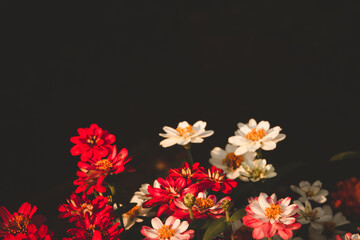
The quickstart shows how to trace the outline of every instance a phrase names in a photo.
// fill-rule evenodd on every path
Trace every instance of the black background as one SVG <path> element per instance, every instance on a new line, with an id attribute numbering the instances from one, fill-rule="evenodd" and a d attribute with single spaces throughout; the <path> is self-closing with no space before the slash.
<path id="1" fill-rule="evenodd" d="M 297 180 L 329 180 L 338 169 L 328 162 L 330 157 L 340 152 L 360 149 L 359 139 L 360 125 L 358 80 L 360 75 L 359 44 L 359 6 L 358 2 L 286 1 L 273 0 L 259 1 L 131 1 L 86 2 L 74 1 L 2 1 L 0 5 L 2 50 L 1 91 L 1 134 L 2 138 L 0 204 L 14 212 L 24 200 L 38 206 L 38 212 L 47 216 L 49 225 L 58 235 L 63 234 L 66 220 L 56 219 L 58 204 L 64 203 L 73 190 L 78 158 L 70 155 L 70 137 L 77 135 L 76 129 L 95 123 L 115 135 L 118 148 L 126 147 L 133 158 L 131 163 L 138 171 L 121 176 L 127 199 L 142 183 L 151 182 L 184 157 L 182 147 L 161 148 L 159 134 L 165 125 L 176 127 L 178 122 L 186 120 L 190 123 L 202 120 L 207 122 L 207 129 L 216 131 L 214 135 L 193 146 L 194 159 L 207 165 L 212 147 L 224 147 L 237 128 L 236 124 L 254 118 L 258 121 L 267 119 L 272 126 L 280 125 L 287 136 L 274 151 L 266 152 L 267 159 L 277 166 L 290 162 L 306 161 L 307 167 L 297 172 Z M 340 167 L 344 176 L 356 175 L 355 164 Z M 166 163 L 162 169 L 157 162 Z"/>

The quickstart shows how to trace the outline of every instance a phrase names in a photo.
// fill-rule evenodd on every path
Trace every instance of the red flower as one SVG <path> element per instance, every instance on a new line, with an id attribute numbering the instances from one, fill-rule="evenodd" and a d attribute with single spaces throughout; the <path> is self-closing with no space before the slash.
<path id="1" fill-rule="evenodd" d="M 92 158 L 87 161 L 89 162 L 84 162 L 82 161 L 78 162 L 78 167 L 84 172 L 86 172 L 91 170 L 100 171 L 102 175 L 115 174 L 117 174 L 126 171 L 134 171 L 136 170 L 131 167 L 125 167 L 124 165 L 131 160 L 131 157 L 127 158 L 128 156 L 128 150 L 124 147 L 117 155 L 117 150 L 115 144 L 110 154 L 106 158 L 99 160 L 101 159 Z"/>
<path id="2" fill-rule="evenodd" d="M 92 200 L 87 199 L 84 193 L 81 198 L 73 192 L 69 200 L 67 200 L 68 204 L 64 204 L 60 205 L 58 209 L 61 213 L 57 216 L 60 218 L 66 218 L 70 217 L 69 222 L 79 221 L 80 219 L 84 219 L 87 213 L 91 216 L 94 214 L 103 214 L 112 211 L 112 207 L 106 204 L 108 203 L 108 197 L 99 196 Z"/>
<path id="3" fill-rule="evenodd" d="M 191 170 L 188 163 L 186 162 L 184 162 L 182 167 L 180 168 L 170 169 L 169 172 L 170 173 L 169 176 L 171 177 L 178 178 L 180 177 L 191 180 L 195 180 L 194 175 L 199 169 L 203 169 L 203 167 L 199 167 L 199 163 L 198 162 L 193 164 L 191 168 Z"/>
<path id="4" fill-rule="evenodd" d="M 77 170 L 77 175 L 79 178 L 74 181 L 74 185 L 79 185 L 75 191 L 75 193 L 78 193 L 83 192 L 88 195 L 90 195 L 94 190 L 101 193 L 106 192 L 106 189 L 102 184 L 106 176 L 101 171 L 95 170 L 90 170 L 86 172 L 78 171 Z"/>
<path id="5" fill-rule="evenodd" d="M 118 228 L 119 223 L 112 224 L 112 219 L 107 215 L 102 215 L 90 216 L 88 213 L 85 218 L 75 223 L 77 228 L 68 229 L 67 233 L 71 235 L 78 240 L 87 240 L 91 239 L 96 240 L 113 240 L 120 239 L 120 234 L 123 230 L 123 228 Z"/>
<path id="6" fill-rule="evenodd" d="M 360 181 L 357 177 L 353 177 L 337 183 L 337 191 L 331 193 L 332 201 L 331 203 L 334 208 L 341 211 L 344 215 L 355 220 L 360 220 Z"/>
<path id="7" fill-rule="evenodd" d="M 38 230 L 34 224 L 32 224 L 28 227 L 32 229 L 31 230 L 26 236 L 19 235 L 15 236 L 9 234 L 5 236 L 4 240 L 51 240 L 53 233 L 49 231 L 47 226 L 43 224 L 43 226 L 42 224 Z"/>
<path id="8" fill-rule="evenodd" d="M 182 199 L 187 193 L 191 193 L 195 195 L 199 190 L 195 184 L 189 186 L 184 178 L 177 178 L 176 180 L 169 176 L 164 180 L 163 178 L 159 178 L 156 180 L 160 183 L 160 188 L 155 188 L 149 185 L 147 190 L 150 193 L 145 196 L 152 198 L 143 203 L 142 206 L 146 208 L 153 207 L 159 205 L 161 206 L 158 210 L 157 217 L 161 216 L 166 210 L 166 214 L 171 215 L 173 212 L 173 208 L 175 207 L 174 202 L 175 199 L 180 198 Z"/>
<path id="9" fill-rule="evenodd" d="M 202 185 L 204 189 L 208 189 L 210 188 L 214 191 L 216 192 L 221 191 L 226 194 L 228 194 L 232 192 L 232 188 L 234 188 L 237 186 L 237 182 L 231 179 L 227 179 L 225 178 L 226 176 L 223 172 L 223 170 L 218 168 L 214 166 L 213 166 L 206 172 L 205 168 L 200 168 L 198 172 L 194 174 L 194 178 L 201 180 L 200 185 Z"/>
<path id="10" fill-rule="evenodd" d="M 8 239 L 27 239 L 32 234 L 36 234 L 37 230 L 36 226 L 40 226 L 45 220 L 45 217 L 41 215 L 34 215 L 37 209 L 36 205 L 32 208 L 29 203 L 25 202 L 20 207 L 18 211 L 11 214 L 5 207 L 1 206 L 0 209 L 0 216 L 4 222 L 0 222 L 0 237 L 5 237 Z"/>
<path id="11" fill-rule="evenodd" d="M 195 201 L 192 208 L 193 214 L 194 219 L 198 219 L 209 218 L 216 219 L 225 216 L 225 212 L 221 205 L 224 200 L 232 201 L 230 197 L 225 197 L 218 201 L 216 196 L 212 195 L 206 196 L 206 192 L 201 192 L 195 197 Z M 182 219 L 190 220 L 189 208 L 184 205 L 182 198 L 178 198 L 174 200 L 174 202 L 176 207 L 172 216 Z"/>
<path id="12" fill-rule="evenodd" d="M 72 147 L 70 151 L 73 156 L 81 155 L 81 160 L 86 161 L 91 158 L 99 159 L 103 157 L 107 156 L 114 146 L 110 145 L 115 142 L 115 136 L 108 133 L 108 131 L 99 128 L 97 124 L 91 124 L 89 128 L 81 128 L 77 129 L 79 136 L 74 136 L 70 138 L 70 141 L 76 145 Z"/>

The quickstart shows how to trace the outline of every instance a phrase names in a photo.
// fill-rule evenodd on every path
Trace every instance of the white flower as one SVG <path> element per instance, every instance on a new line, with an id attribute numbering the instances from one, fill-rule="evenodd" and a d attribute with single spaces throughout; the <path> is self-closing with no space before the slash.
<path id="1" fill-rule="evenodd" d="M 307 199 L 305 202 L 305 207 L 300 201 L 296 200 L 293 202 L 298 205 L 299 209 L 298 212 L 300 216 L 297 219 L 302 225 L 310 223 L 310 226 L 314 228 L 315 229 L 323 229 L 324 225 L 324 222 L 330 221 L 332 219 L 332 215 L 325 211 L 320 207 L 317 207 L 313 209 L 309 201 Z"/>
<path id="2" fill-rule="evenodd" d="M 276 148 L 276 143 L 282 140 L 286 137 L 285 134 L 281 134 L 280 132 L 282 129 L 278 126 L 271 128 L 268 121 L 260 121 L 258 125 L 254 119 L 250 119 L 248 124 L 238 123 L 238 127 L 239 129 L 235 132 L 235 136 L 229 137 L 228 142 L 231 144 L 238 146 L 235 152 L 236 155 L 240 155 L 246 152 L 254 152 L 260 148 L 264 150 L 272 150 Z"/>
<path id="3" fill-rule="evenodd" d="M 167 133 L 160 133 L 159 135 L 167 139 L 165 139 L 160 142 L 160 145 L 165 148 L 172 146 L 176 144 L 181 145 L 186 145 L 190 143 L 199 143 L 203 142 L 204 138 L 213 135 L 214 131 L 210 130 L 205 130 L 206 125 L 207 123 L 203 121 L 198 121 L 192 126 L 186 121 L 184 121 L 179 123 L 176 129 L 166 126 L 163 127 L 163 130 Z"/>
<path id="4" fill-rule="evenodd" d="M 360 239 L 360 235 L 358 234 L 350 234 L 352 235 L 349 234 L 347 235 L 345 235 L 345 240 L 359 240 Z"/>
<path id="5" fill-rule="evenodd" d="M 318 203 L 325 203 L 327 200 L 326 196 L 330 193 L 326 189 L 321 189 L 322 185 L 322 183 L 318 180 L 311 185 L 308 181 L 302 181 L 299 183 L 299 187 L 292 185 L 290 187 L 293 191 L 301 195 L 301 197 L 299 197 L 299 201 L 304 202 L 308 199 L 314 201 Z"/>
<path id="6" fill-rule="evenodd" d="M 246 160 L 252 161 L 255 159 L 256 153 L 254 152 L 248 152 L 241 155 L 235 155 L 234 152 L 237 147 L 233 145 L 229 144 L 227 144 L 224 150 L 219 147 L 215 147 L 210 153 L 211 157 L 209 160 L 210 163 L 218 168 L 222 169 L 226 175 L 228 177 L 226 178 L 234 179 L 240 176 L 240 167 L 243 161 L 248 161 Z"/>
<path id="7" fill-rule="evenodd" d="M 188 240 L 194 238 L 194 230 L 187 230 L 190 224 L 186 221 L 182 221 L 182 222 L 178 219 L 172 216 L 171 216 L 166 219 L 164 224 L 157 216 L 151 220 L 152 228 L 145 226 L 142 227 L 141 232 L 146 238 L 144 239 L 161 240 Z"/>
<path id="8" fill-rule="evenodd" d="M 240 167 L 239 171 L 240 175 L 239 178 L 243 181 L 249 181 L 256 182 L 262 179 L 275 177 L 277 174 L 272 164 L 267 164 L 266 160 L 264 159 L 257 159 L 253 161 L 243 161 L 241 166 Z"/>
<path id="9" fill-rule="evenodd" d="M 335 240 L 335 236 L 339 234 L 340 235 L 344 234 L 346 232 L 341 230 L 337 229 L 337 227 L 350 223 L 341 212 L 337 212 L 334 216 L 332 210 L 330 206 L 329 205 L 325 205 L 324 207 L 323 205 L 323 211 L 324 209 L 326 215 L 328 215 L 332 216 L 330 220 L 325 222 L 324 223 L 324 227 L 321 229 L 316 229 L 310 226 L 309 229 L 309 239 L 312 240 L 329 240 L 327 239 Z"/>
<path id="10" fill-rule="evenodd" d="M 130 229 L 136 222 L 143 222 L 143 219 L 138 217 L 147 217 L 153 215 L 149 213 L 152 209 L 153 208 L 143 208 L 142 206 L 143 202 L 149 199 L 149 198 L 145 195 L 149 193 L 147 189 L 150 184 L 142 184 L 139 190 L 141 191 L 136 191 L 130 201 L 130 203 L 136 203 L 136 206 L 135 206 L 129 211 L 123 214 L 122 213 L 123 220 L 125 227 L 126 230 Z M 153 184 L 154 189 L 155 188 L 160 188 L 160 184 L 159 184 L 156 179 Z"/>

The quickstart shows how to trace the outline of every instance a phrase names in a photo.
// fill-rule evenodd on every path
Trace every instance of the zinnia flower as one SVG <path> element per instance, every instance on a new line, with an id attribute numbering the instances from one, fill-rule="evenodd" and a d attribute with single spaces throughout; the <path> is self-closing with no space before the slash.
<path id="1" fill-rule="evenodd" d="M 300 228 L 301 227 L 300 223 L 296 222 L 298 207 L 295 203 L 290 205 L 291 198 L 287 197 L 284 199 L 276 200 L 276 195 L 272 194 L 269 198 L 266 193 L 260 193 L 259 197 L 256 197 L 250 200 L 249 199 L 249 204 L 245 209 L 247 213 L 242 219 L 244 224 L 249 227 L 253 228 L 252 236 L 256 239 L 261 239 L 265 237 L 270 238 L 277 234 L 283 239 L 287 239 L 291 238 L 293 234 L 292 231 Z"/>
<path id="2" fill-rule="evenodd" d="M 180 177 L 185 179 L 186 180 L 190 180 L 190 184 L 193 180 L 195 180 L 194 176 L 197 171 L 203 167 L 199 167 L 199 163 L 197 162 L 193 164 L 191 168 L 187 162 L 184 162 L 182 167 L 180 168 L 170 169 L 169 172 L 169 176 L 172 177 L 176 178 Z"/>
<path id="3" fill-rule="evenodd" d="M 321 189 L 322 185 L 322 183 L 318 180 L 311 185 L 308 181 L 302 181 L 299 183 L 299 187 L 292 185 L 290 187 L 293 191 L 301 195 L 301 196 L 298 201 L 305 202 L 306 199 L 314 201 L 318 203 L 323 203 L 327 200 L 326 196 L 329 194 L 327 190 L 323 189 Z"/>
<path id="4" fill-rule="evenodd" d="M 182 221 L 182 222 L 178 219 L 172 216 L 171 216 L 166 219 L 165 224 L 158 218 L 156 217 L 151 220 L 152 228 L 145 226 L 142 227 L 141 232 L 146 238 L 143 240 L 188 240 L 194 238 L 194 230 L 187 230 L 189 223 L 186 221 Z"/>
<path id="5" fill-rule="evenodd" d="M 242 162 L 242 164 L 239 169 L 239 174 L 240 174 L 239 178 L 243 181 L 249 181 L 256 182 L 262 179 L 265 179 L 275 177 L 277 174 L 272 164 L 267 164 L 266 160 L 264 159 L 257 159 L 253 161 L 249 160 Z"/>
<path id="6" fill-rule="evenodd" d="M 175 180 L 171 177 L 167 176 L 166 179 L 160 178 L 156 179 L 160 185 L 160 188 L 155 188 L 151 186 L 148 186 L 148 190 L 149 194 L 145 196 L 150 198 L 141 205 L 146 208 L 153 207 L 159 205 L 160 206 L 157 212 L 157 217 L 161 216 L 165 211 L 169 215 L 173 213 L 174 203 L 174 199 L 185 197 L 186 193 L 190 193 L 194 194 L 198 192 L 199 190 L 198 186 L 194 184 L 189 186 L 184 178 L 178 178 Z"/>
<path id="7" fill-rule="evenodd" d="M 248 124 L 238 123 L 238 127 L 239 129 L 235 132 L 235 136 L 230 137 L 228 140 L 229 143 L 238 146 L 235 152 L 236 155 L 240 155 L 249 152 L 254 152 L 260 148 L 264 150 L 272 150 L 276 148 L 276 143 L 284 139 L 286 134 L 281 134 L 280 132 L 282 129 L 278 126 L 271 128 L 268 121 L 260 121 L 258 125 L 254 119 L 250 119 Z"/>
<path id="8" fill-rule="evenodd" d="M 96 124 L 91 124 L 89 128 L 78 128 L 78 132 L 79 136 L 74 136 L 70 138 L 70 141 L 76 145 L 72 147 L 70 151 L 73 156 L 81 155 L 81 160 L 86 161 L 91 158 L 99 159 L 108 155 L 111 151 L 113 146 L 112 145 L 115 141 L 115 136 L 109 133 L 101 128 Z"/>
<path id="9" fill-rule="evenodd" d="M 1 206 L 0 209 L 0 216 L 4 222 L 0 222 L 0 237 L 6 237 L 10 240 L 13 236 L 16 239 L 26 239 L 31 235 L 37 233 L 37 227 L 41 225 L 45 221 L 45 217 L 41 215 L 34 215 L 37 209 L 36 205 L 32 207 L 28 202 L 24 202 L 20 207 L 18 211 L 11 214 L 5 207 Z"/>
<path id="10" fill-rule="evenodd" d="M 194 204 L 192 207 L 193 215 L 194 219 L 209 218 L 216 219 L 225 216 L 225 212 L 221 205 L 224 200 L 228 200 L 231 201 L 231 198 L 227 196 L 217 201 L 217 197 L 215 195 L 211 195 L 207 196 L 205 192 L 200 192 L 195 198 Z M 185 219 L 189 220 L 190 218 L 189 208 L 184 206 L 183 199 L 179 198 L 174 201 L 176 206 L 173 216 L 181 219 Z"/>
<path id="11" fill-rule="evenodd" d="M 238 178 L 240 175 L 240 167 L 243 161 L 252 161 L 256 158 L 256 153 L 254 152 L 247 152 L 241 155 L 235 155 L 235 151 L 237 147 L 237 146 L 231 144 L 227 144 L 224 150 L 219 147 L 215 147 L 210 153 L 211 157 L 209 160 L 210 163 L 218 168 L 222 169 L 226 175 L 227 178 L 234 179 Z"/>
<path id="12" fill-rule="evenodd" d="M 313 209 L 309 201 L 307 199 L 305 202 L 305 207 L 300 201 L 296 200 L 293 202 L 298 205 L 299 209 L 298 213 L 299 213 L 300 216 L 296 220 L 302 224 L 308 224 L 315 229 L 322 229 L 324 226 L 324 222 L 330 221 L 332 219 L 332 215 L 325 211 L 320 207 L 317 207 Z"/>
<path id="13" fill-rule="evenodd" d="M 344 234 L 346 233 L 342 230 L 338 229 L 338 227 L 350 223 L 341 212 L 337 212 L 334 216 L 330 205 L 326 205 L 322 207 L 326 215 L 330 215 L 331 219 L 325 222 L 324 223 L 324 227 L 320 229 L 316 229 L 310 226 L 309 229 L 309 239 L 313 240 L 322 239 L 334 239 L 336 235 L 340 234 Z"/>
<path id="14" fill-rule="evenodd" d="M 360 181 L 357 177 L 353 177 L 337 183 L 337 190 L 331 193 L 332 201 L 332 206 L 336 209 L 341 211 L 346 216 L 355 220 L 360 220 Z"/>
<path id="15" fill-rule="evenodd" d="M 176 144 L 181 145 L 186 145 L 190 143 L 199 143 L 203 142 L 204 138 L 213 135 L 214 131 L 210 130 L 205 130 L 207 123 L 203 121 L 197 121 L 194 125 L 190 125 L 187 121 L 184 121 L 179 123 L 176 129 L 166 126 L 163 127 L 163 130 L 167 133 L 160 133 L 159 135 L 167 139 L 165 139 L 160 142 L 160 145 L 165 148 L 172 146 Z"/>
<path id="16" fill-rule="evenodd" d="M 108 197 L 98 196 L 92 200 L 88 199 L 84 193 L 81 198 L 76 194 L 72 192 L 70 199 L 66 199 L 68 204 L 63 204 L 59 206 L 58 211 L 61 213 L 57 216 L 60 218 L 69 218 L 69 222 L 79 221 L 80 219 L 84 219 L 86 214 L 92 215 L 95 214 L 103 214 L 112 210 L 112 207 L 108 205 Z"/>
<path id="17" fill-rule="evenodd" d="M 214 166 L 213 166 L 209 169 L 207 169 L 207 172 L 204 168 L 200 168 L 198 172 L 194 174 L 194 178 L 202 181 L 200 181 L 199 185 L 201 185 L 203 189 L 207 189 L 211 188 L 212 190 L 216 192 L 221 191 L 226 194 L 227 194 L 231 193 L 233 188 L 237 187 L 237 182 L 231 179 L 227 179 L 225 173 L 224 175 L 223 170 L 218 168 Z"/>

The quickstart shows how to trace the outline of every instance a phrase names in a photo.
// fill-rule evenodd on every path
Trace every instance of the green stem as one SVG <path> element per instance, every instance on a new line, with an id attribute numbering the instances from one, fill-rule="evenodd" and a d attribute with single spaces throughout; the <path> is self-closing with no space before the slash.
<path id="1" fill-rule="evenodd" d="M 189 210 L 190 218 L 193 223 L 193 221 L 194 220 L 192 208 L 188 208 Z"/>
<path id="2" fill-rule="evenodd" d="M 257 153 L 257 159 L 262 159 L 263 158 L 262 151 L 260 148 L 256 151 Z"/>
<path id="3" fill-rule="evenodd" d="M 272 237 L 269 237 L 268 240 L 272 240 Z"/>
<path id="4" fill-rule="evenodd" d="M 193 158 L 191 152 L 191 147 L 190 143 L 186 145 L 184 145 L 184 149 L 185 148 L 187 155 L 188 163 L 192 166 L 194 163 Z"/>
<path id="5" fill-rule="evenodd" d="M 234 234 L 232 228 L 230 216 L 229 211 L 225 211 L 226 215 L 226 221 L 229 223 L 230 229 L 231 240 L 232 240 L 236 239 L 234 238 Z"/>

